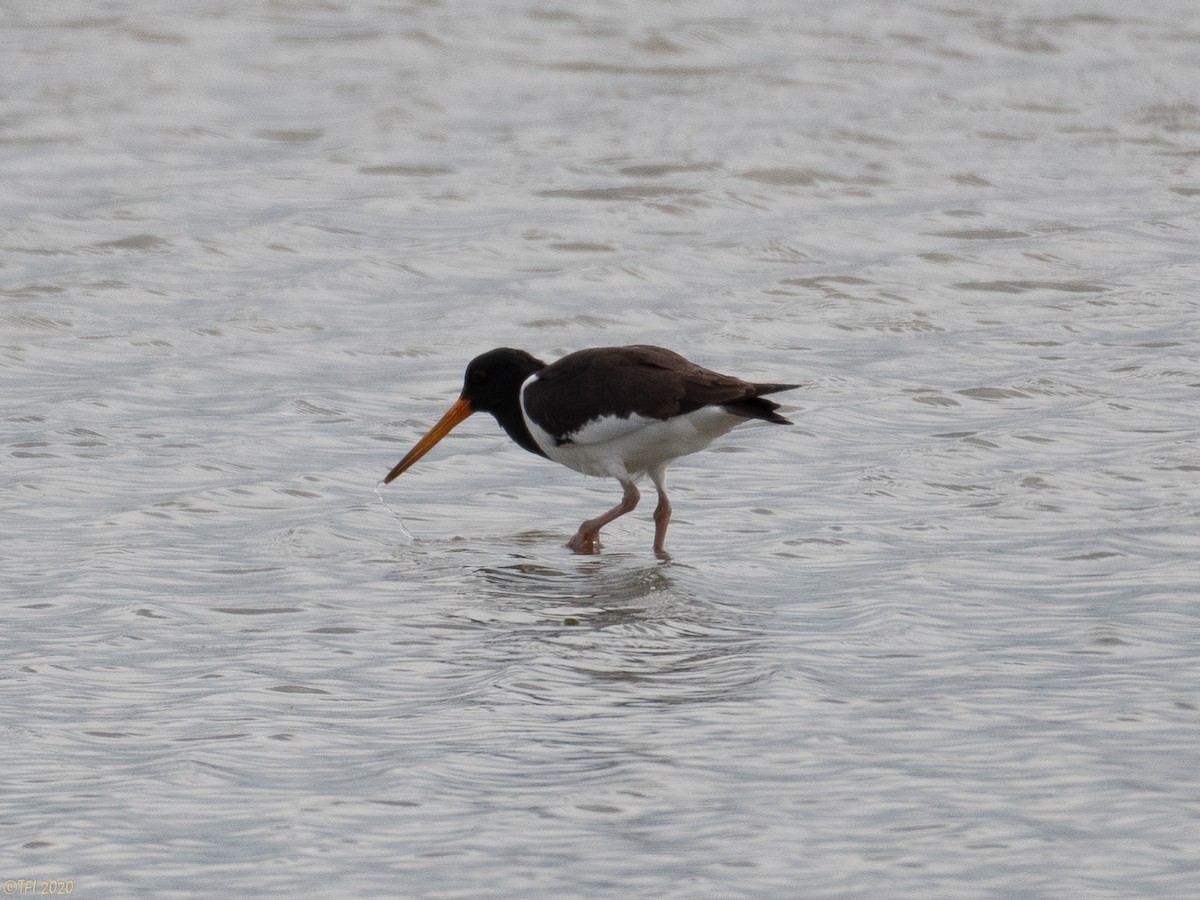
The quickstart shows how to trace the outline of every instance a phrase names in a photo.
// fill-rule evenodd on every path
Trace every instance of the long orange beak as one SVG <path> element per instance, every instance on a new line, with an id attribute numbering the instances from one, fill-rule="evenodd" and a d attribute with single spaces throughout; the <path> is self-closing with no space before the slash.
<path id="1" fill-rule="evenodd" d="M 468 400 L 461 398 L 455 402 L 438 422 L 403 458 L 388 474 L 383 480 L 384 484 L 389 483 L 413 465 L 430 450 L 458 424 L 475 412 Z"/>

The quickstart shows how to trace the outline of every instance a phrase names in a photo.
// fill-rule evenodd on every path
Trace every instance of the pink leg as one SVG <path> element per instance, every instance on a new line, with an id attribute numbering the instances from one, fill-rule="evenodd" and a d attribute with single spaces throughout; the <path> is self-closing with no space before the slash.
<path id="1" fill-rule="evenodd" d="M 665 490 L 665 468 L 651 472 L 651 477 L 655 485 L 658 496 L 658 503 L 653 515 L 655 526 L 654 553 L 661 558 L 668 558 L 665 548 L 665 538 L 672 512 L 672 508 Z"/>
<path id="2" fill-rule="evenodd" d="M 568 547 L 577 553 L 586 554 L 593 554 L 599 551 L 599 533 L 601 528 L 617 518 L 633 510 L 639 502 L 640 494 L 633 481 L 623 481 L 624 494 L 621 503 L 599 517 L 583 522 L 576 534 L 568 543 Z"/>

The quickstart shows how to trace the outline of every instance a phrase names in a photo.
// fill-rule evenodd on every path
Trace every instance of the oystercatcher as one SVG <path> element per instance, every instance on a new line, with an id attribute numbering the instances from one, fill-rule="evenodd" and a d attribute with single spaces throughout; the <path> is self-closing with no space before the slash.
<path id="1" fill-rule="evenodd" d="M 678 457 L 697 452 L 740 423 L 752 419 L 781 424 L 793 424 L 776 412 L 780 405 L 761 396 L 797 388 L 799 384 L 753 383 L 706 369 L 667 349 L 646 345 L 584 349 L 548 365 L 521 349 L 497 348 L 475 358 L 467 365 L 462 393 L 442 418 L 383 479 L 388 484 L 420 459 L 456 425 L 475 412 L 490 412 L 509 436 L 522 448 L 585 474 L 617 478 L 624 490 L 621 502 L 602 515 L 584 522 L 566 546 L 579 553 L 597 553 L 601 528 L 634 509 L 641 498 L 635 482 L 647 474 L 657 489 L 654 552 L 665 557 L 665 537 L 672 510 L 664 486 L 665 467 Z"/>

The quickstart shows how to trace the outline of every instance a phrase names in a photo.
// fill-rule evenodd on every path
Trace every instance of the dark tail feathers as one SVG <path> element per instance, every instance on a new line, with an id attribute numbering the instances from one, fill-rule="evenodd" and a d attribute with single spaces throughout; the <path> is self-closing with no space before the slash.
<path id="1" fill-rule="evenodd" d="M 792 422 L 775 412 L 781 405 L 763 398 L 762 395 L 795 389 L 801 386 L 797 384 L 754 384 L 755 394 L 751 397 L 725 404 L 723 408 L 737 415 L 778 424 L 792 425 Z"/>

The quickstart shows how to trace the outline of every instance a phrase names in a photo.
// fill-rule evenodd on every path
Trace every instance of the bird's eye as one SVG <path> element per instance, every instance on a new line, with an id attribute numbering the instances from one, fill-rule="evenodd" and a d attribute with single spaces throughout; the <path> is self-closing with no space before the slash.
<path id="1" fill-rule="evenodd" d="M 486 380 L 486 372 L 481 369 L 473 369 L 468 376 L 468 381 L 474 384 L 480 384 Z"/>

